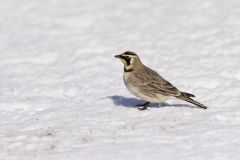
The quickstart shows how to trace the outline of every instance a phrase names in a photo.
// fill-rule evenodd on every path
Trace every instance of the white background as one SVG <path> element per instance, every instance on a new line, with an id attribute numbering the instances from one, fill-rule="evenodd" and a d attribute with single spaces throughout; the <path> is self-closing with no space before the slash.
<path id="1" fill-rule="evenodd" d="M 107 0 L 7 0 L 0 0 L 0 160 L 7 160 L 114 160 L 219 160 L 240 160 L 240 20 L 240 1 L 234 0 L 123 0 L 119 1 Z M 140 112 L 133 106 L 141 102 L 128 92 L 122 81 L 123 67 L 120 61 L 112 57 L 127 50 L 136 51 L 146 65 L 156 70 L 164 77 L 181 90 L 195 94 L 197 100 L 210 108 L 206 110 L 200 109 L 190 104 L 177 100 L 172 100 L 158 106 L 154 105 L 147 111 Z"/>

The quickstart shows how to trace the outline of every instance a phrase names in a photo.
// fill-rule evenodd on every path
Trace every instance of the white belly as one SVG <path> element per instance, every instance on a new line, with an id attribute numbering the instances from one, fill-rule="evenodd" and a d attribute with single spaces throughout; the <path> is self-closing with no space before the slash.
<path id="1" fill-rule="evenodd" d="M 131 93 L 137 97 L 143 100 L 148 101 L 154 103 L 158 103 L 166 100 L 170 98 L 167 96 L 162 95 L 160 94 L 156 94 L 156 97 L 153 98 L 143 94 L 138 87 L 134 86 L 134 85 L 129 83 L 128 79 L 129 77 L 129 73 L 124 73 L 123 80 L 124 78 L 124 82 L 127 88 L 130 92 Z"/>

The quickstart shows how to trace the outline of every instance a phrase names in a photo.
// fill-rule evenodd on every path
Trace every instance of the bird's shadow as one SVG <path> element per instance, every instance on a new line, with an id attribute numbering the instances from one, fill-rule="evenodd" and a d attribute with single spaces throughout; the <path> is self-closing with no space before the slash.
<path id="1" fill-rule="evenodd" d="M 135 108 L 137 108 L 139 107 L 135 105 L 147 103 L 145 101 L 134 98 L 128 98 L 121 96 L 115 95 L 113 96 L 108 96 L 107 98 L 111 99 L 114 103 L 115 105 L 119 106 Z M 160 102 L 162 103 L 151 103 L 149 107 L 153 108 L 166 107 L 185 107 L 194 108 L 196 107 L 191 105 L 185 104 L 169 104 L 165 102 Z"/>

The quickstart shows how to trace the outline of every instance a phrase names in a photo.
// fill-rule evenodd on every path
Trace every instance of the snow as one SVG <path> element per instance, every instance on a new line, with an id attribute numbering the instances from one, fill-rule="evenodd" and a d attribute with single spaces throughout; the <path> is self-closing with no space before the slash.
<path id="1" fill-rule="evenodd" d="M 157 160 L 161 159 L 168 160 L 178 159 L 183 160 L 236 160 L 240 159 L 240 55 L 240 1 L 232 0 L 153 0 L 149 1 L 139 0 L 130 1 L 96 0 L 85 1 L 81 0 L 12 0 L 6 1 L 0 0 L 0 7 L 0 105 L 0 160 L 7 160 L 67 160 L 123 160 Z M 144 63 L 158 72 L 182 91 L 187 91 L 196 95 L 196 99 L 210 107 L 206 110 L 200 109 L 179 100 L 171 100 L 159 105 L 155 104 L 147 111 L 140 112 L 133 106 L 143 101 L 137 99 L 128 92 L 122 81 L 123 68 L 121 62 L 112 57 L 127 50 L 136 51 Z"/>

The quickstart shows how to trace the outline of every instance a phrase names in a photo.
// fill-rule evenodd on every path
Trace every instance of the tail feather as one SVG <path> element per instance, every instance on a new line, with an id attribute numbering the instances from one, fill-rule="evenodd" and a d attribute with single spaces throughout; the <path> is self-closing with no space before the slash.
<path id="1" fill-rule="evenodd" d="M 188 93 L 182 92 L 181 96 L 180 97 L 176 97 L 178 98 L 193 104 L 196 105 L 201 108 L 206 109 L 207 109 L 207 106 L 204 105 L 196 101 L 189 97 L 196 97 L 193 95 Z"/>
<path id="2" fill-rule="evenodd" d="M 181 92 L 182 96 L 187 97 L 194 97 L 196 96 L 190 93 L 185 92 Z"/>

